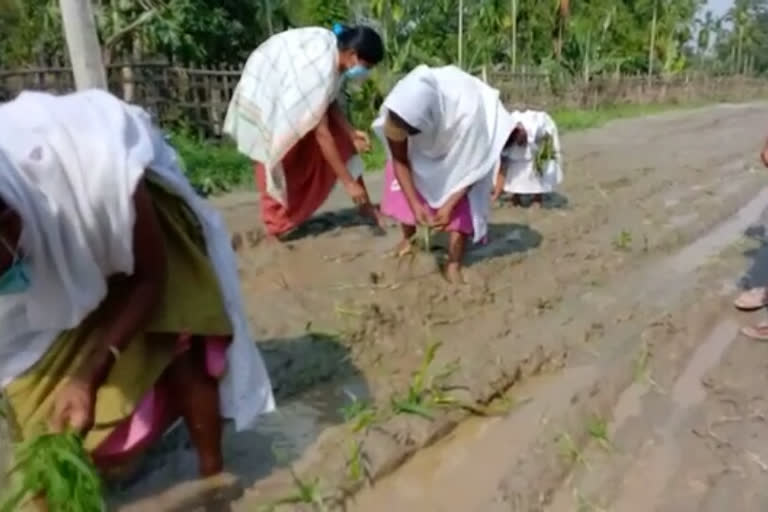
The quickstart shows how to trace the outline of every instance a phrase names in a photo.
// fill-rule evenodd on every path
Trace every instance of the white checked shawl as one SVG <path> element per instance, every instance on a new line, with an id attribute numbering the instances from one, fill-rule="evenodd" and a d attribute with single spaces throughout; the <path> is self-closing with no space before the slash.
<path id="1" fill-rule="evenodd" d="M 238 150 L 253 160 L 262 163 L 266 170 L 267 192 L 283 204 L 287 201 L 284 175 L 281 161 L 285 155 L 302 137 L 315 128 L 339 92 L 342 80 L 338 70 L 337 38 L 333 32 L 319 27 L 311 27 L 290 30 L 274 35 L 257 48 L 249 58 L 229 106 L 223 131 L 235 140 Z"/>

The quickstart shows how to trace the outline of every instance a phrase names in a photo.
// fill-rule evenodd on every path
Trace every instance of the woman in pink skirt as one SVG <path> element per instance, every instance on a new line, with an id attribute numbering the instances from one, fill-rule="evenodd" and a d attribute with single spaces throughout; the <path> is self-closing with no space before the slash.
<path id="1" fill-rule="evenodd" d="M 449 234 L 449 263 L 446 269 L 447 273 L 454 271 L 452 267 L 457 266 L 464 252 L 465 238 L 470 236 L 474 233 L 470 208 L 466 194 L 462 194 L 454 201 L 445 205 L 443 209 L 443 216 L 448 215 L 448 222 L 443 226 L 438 226 L 435 220 L 441 222 L 445 220 L 439 215 L 441 211 L 430 207 L 421 195 L 416 190 L 416 196 L 419 202 L 433 219 L 433 227 L 440 227 Z M 397 257 L 401 257 L 410 253 L 412 249 L 411 242 L 417 230 L 417 221 L 396 177 L 393 162 L 388 160 L 385 170 L 385 186 L 382 198 L 381 209 L 382 214 L 393 219 L 401 224 L 403 238 L 396 250 Z"/>
<path id="2" fill-rule="evenodd" d="M 470 235 L 475 243 L 482 241 L 487 233 L 493 172 L 499 165 L 501 153 L 514 127 L 514 122 L 499 100 L 499 92 L 480 80 L 453 66 L 434 68 L 419 66 L 399 81 L 385 100 L 373 128 L 388 147 L 390 159 L 387 167 L 381 213 L 401 222 L 404 237 L 398 249 L 398 254 L 406 254 L 410 249 L 410 242 L 418 224 L 449 233 L 448 258 L 444 273 L 450 282 L 462 283 L 461 265 L 467 239 Z"/>

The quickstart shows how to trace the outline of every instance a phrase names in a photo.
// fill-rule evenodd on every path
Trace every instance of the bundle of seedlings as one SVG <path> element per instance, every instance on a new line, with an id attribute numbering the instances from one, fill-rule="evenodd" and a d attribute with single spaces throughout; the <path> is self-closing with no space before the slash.
<path id="1" fill-rule="evenodd" d="M 538 140 L 538 146 L 535 158 L 535 166 L 534 164 L 535 171 L 539 176 L 543 176 L 550 162 L 556 158 L 552 137 L 548 135 L 545 135 Z"/>
<path id="2" fill-rule="evenodd" d="M 0 512 L 15 512 L 35 500 L 44 500 L 47 512 L 102 512 L 107 509 L 103 496 L 101 479 L 95 466 L 83 446 L 82 438 L 74 433 L 48 433 L 14 445 L 14 462 L 9 475 L 11 482 L 10 489 L 3 491 L 3 498 L 0 502 Z"/>

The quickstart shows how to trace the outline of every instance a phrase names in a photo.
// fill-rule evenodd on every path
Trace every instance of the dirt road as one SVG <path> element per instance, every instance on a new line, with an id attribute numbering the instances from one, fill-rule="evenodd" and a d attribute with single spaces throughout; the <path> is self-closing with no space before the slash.
<path id="1" fill-rule="evenodd" d="M 235 488 L 231 510 L 245 511 L 296 491 L 286 467 L 293 466 L 304 481 L 320 480 L 313 498 L 347 502 L 352 510 L 489 511 L 644 510 L 720 510 L 723 502 L 733 510 L 760 510 L 768 501 L 763 485 L 768 458 L 763 421 L 768 347 L 738 338 L 728 302 L 746 267 L 744 231 L 758 219 L 766 203 L 765 172 L 757 168 L 757 152 L 763 141 L 768 105 L 723 106 L 620 122 L 565 137 L 566 181 L 560 193 L 541 210 L 500 207 L 493 212 L 490 244 L 471 251 L 466 287 L 452 288 L 438 275 L 433 257 L 421 255 L 409 264 L 386 256 L 398 240 L 396 228 L 378 237 L 351 213 L 331 213 L 310 222 L 301 238 L 276 248 L 260 240 L 256 206 L 249 196 L 233 196 L 220 201 L 239 240 L 243 286 L 258 339 L 268 361 L 282 406 L 281 413 L 265 419 L 257 431 L 228 436 L 226 447 L 230 470 L 242 480 L 242 493 Z M 193 478 L 194 460 L 183 434 L 171 436 L 148 463 L 143 479 L 113 491 L 114 501 L 129 510 L 195 510 L 191 496 L 172 482 Z M 438 408 L 426 399 L 437 391 L 436 382 L 419 386 L 413 375 L 424 364 L 426 347 L 434 341 L 442 342 L 425 374 L 447 374 L 445 382 L 461 387 L 451 395 L 473 404 L 518 403 L 504 417 L 479 419 L 455 406 Z M 432 419 L 404 413 L 404 392 L 411 387 Z M 377 484 L 348 499 L 368 475 Z M 352 412 L 351 395 L 372 404 Z M 346 207 L 344 197 L 334 196 L 327 209 Z M 349 423 L 338 410 L 345 406 Z"/>

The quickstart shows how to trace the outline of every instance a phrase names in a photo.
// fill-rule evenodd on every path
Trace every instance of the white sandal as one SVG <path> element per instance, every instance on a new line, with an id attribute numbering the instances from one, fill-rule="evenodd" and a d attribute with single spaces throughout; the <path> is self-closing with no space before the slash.
<path id="1" fill-rule="evenodd" d="M 738 309 L 744 311 L 753 311 L 768 306 L 768 298 L 766 295 L 768 291 L 765 287 L 760 287 L 758 288 L 753 288 L 742 293 L 734 301 L 734 306 Z"/>

